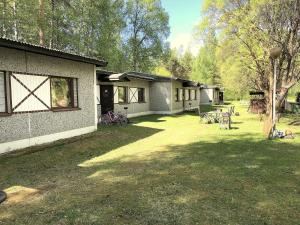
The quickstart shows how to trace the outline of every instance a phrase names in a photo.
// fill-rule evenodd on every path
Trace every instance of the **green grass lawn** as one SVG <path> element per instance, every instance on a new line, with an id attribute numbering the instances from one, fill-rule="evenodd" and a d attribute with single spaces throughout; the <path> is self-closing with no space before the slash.
<path id="1" fill-rule="evenodd" d="M 8 192 L 10 199 L 0 206 L 0 224 L 11 225 L 20 224 L 24 225 L 45 224 L 61 225 L 136 224 L 210 224 L 246 225 L 253 224 L 265 225 L 276 224 L 299 224 L 300 218 L 300 125 L 287 125 L 297 117 L 288 115 L 279 126 L 282 130 L 288 128 L 299 135 L 295 140 L 281 140 L 267 141 L 262 138 L 262 125 L 257 116 L 247 114 L 245 108 L 238 107 L 241 116 L 233 117 L 233 130 L 219 130 L 218 125 L 200 124 L 198 116 L 191 114 L 172 116 L 150 116 L 134 119 L 132 124 L 128 126 L 99 127 L 99 132 L 79 138 L 58 142 L 54 145 L 32 148 L 26 151 L 0 157 L 0 188 Z"/>

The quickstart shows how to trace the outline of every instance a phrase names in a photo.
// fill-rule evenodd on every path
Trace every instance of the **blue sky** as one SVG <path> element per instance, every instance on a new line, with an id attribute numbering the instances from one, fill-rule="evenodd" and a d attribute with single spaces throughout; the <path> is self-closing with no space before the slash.
<path id="1" fill-rule="evenodd" d="M 161 0 L 162 5 L 169 14 L 170 20 L 169 19 L 170 24 L 171 32 L 169 39 L 170 43 L 171 43 L 171 47 L 175 47 L 178 48 L 182 45 L 184 49 L 191 48 L 191 52 L 197 51 L 197 46 L 194 46 L 192 39 L 193 29 L 194 27 L 200 19 L 201 16 L 200 11 L 203 0 Z"/>

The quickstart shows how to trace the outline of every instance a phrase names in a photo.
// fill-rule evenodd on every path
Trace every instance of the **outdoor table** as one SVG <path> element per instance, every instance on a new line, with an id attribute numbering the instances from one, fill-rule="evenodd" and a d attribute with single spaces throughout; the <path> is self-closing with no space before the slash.
<path id="1" fill-rule="evenodd" d="M 200 117 L 203 118 L 205 118 L 210 121 L 214 123 L 218 123 L 220 118 L 222 114 L 222 112 L 220 111 L 212 111 L 208 112 L 200 113 Z"/>

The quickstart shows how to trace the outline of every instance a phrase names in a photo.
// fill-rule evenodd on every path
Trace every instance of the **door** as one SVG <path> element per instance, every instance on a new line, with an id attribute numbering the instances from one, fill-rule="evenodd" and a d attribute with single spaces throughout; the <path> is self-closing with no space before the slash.
<path id="1" fill-rule="evenodd" d="M 223 102 L 223 97 L 224 99 L 223 92 L 219 92 L 219 100 L 222 104 Z"/>
<path id="2" fill-rule="evenodd" d="M 101 110 L 101 114 L 105 114 L 109 111 L 113 111 L 114 109 L 114 98 L 113 85 L 100 85 L 100 94 Z"/>

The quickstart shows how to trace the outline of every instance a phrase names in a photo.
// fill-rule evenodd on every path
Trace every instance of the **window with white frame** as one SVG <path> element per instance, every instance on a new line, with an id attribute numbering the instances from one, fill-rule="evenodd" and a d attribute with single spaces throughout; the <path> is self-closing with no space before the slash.
<path id="1" fill-rule="evenodd" d="M 0 113 L 4 113 L 7 112 L 7 108 L 6 101 L 7 103 L 6 92 L 7 94 L 6 89 L 6 79 L 5 74 L 4 72 L 0 72 Z"/>
<path id="2" fill-rule="evenodd" d="M 78 78 L 61 77 L 38 75 L 16 73 L 12 73 L 10 78 L 11 94 L 11 111 L 16 113 L 21 112 L 29 112 L 60 109 L 69 108 L 78 108 Z"/>

